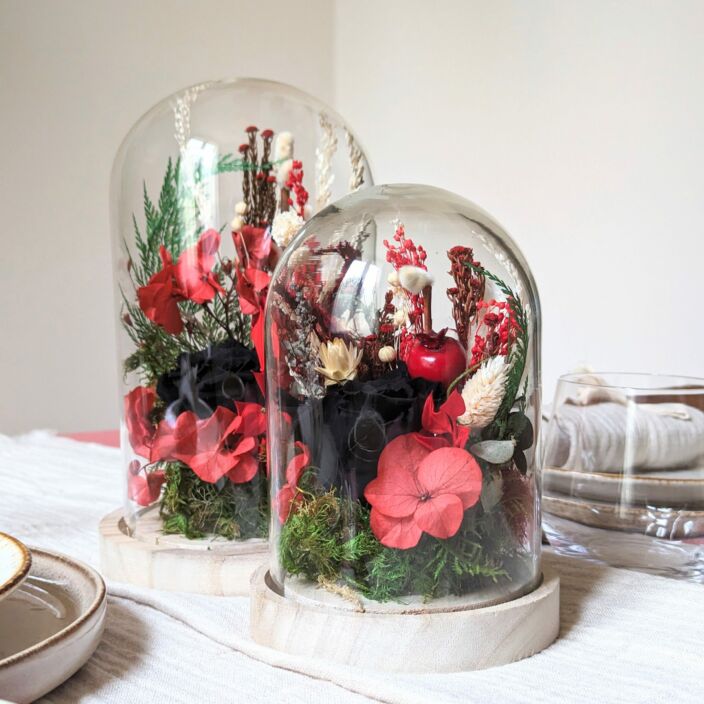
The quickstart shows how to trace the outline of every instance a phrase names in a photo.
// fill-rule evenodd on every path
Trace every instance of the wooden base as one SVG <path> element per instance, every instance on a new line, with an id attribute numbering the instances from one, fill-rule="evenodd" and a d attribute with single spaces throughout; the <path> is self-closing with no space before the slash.
<path id="1" fill-rule="evenodd" d="M 227 596 L 248 596 L 251 576 L 266 560 L 269 546 L 266 540 L 227 541 L 222 539 L 190 540 L 180 535 L 164 535 L 161 531 L 158 514 L 154 511 L 139 518 L 139 537 L 131 536 L 121 510 L 116 510 L 104 517 L 99 525 L 100 563 L 102 574 L 109 579 L 155 589 Z"/>
<path id="2" fill-rule="evenodd" d="M 366 604 L 363 611 L 299 598 L 296 592 L 283 597 L 277 590 L 265 565 L 253 574 L 251 586 L 251 635 L 257 643 L 294 655 L 320 658 L 342 664 L 377 670 L 404 672 L 450 672 L 482 669 L 514 662 L 541 651 L 554 641 L 559 631 L 559 577 L 546 573 L 540 585 L 529 594 L 497 605 L 478 608 L 449 608 L 443 611 L 425 612 L 418 607 L 406 612 L 370 609 Z"/>

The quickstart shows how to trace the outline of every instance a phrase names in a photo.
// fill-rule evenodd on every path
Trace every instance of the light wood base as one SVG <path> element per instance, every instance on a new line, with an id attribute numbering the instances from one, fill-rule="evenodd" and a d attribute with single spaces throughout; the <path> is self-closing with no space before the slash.
<path id="1" fill-rule="evenodd" d="M 235 596 L 248 596 L 251 576 L 266 560 L 268 552 L 268 542 L 262 539 L 242 541 L 208 540 L 190 540 L 182 536 L 162 534 L 156 513 L 139 517 L 140 537 L 131 536 L 121 510 L 116 510 L 104 517 L 99 526 L 101 572 L 106 578 L 120 582 L 127 582 L 138 586 L 170 591 L 182 591 L 212 595 Z"/>
<path id="2" fill-rule="evenodd" d="M 371 669 L 402 672 L 448 672 L 476 670 L 505 664 L 528 657 L 548 647 L 556 638 L 559 630 L 559 577 L 549 573 L 544 574 L 541 584 L 529 594 L 497 605 L 471 609 L 451 609 L 426 613 L 416 608 L 407 613 L 369 610 L 361 611 L 300 598 L 294 593 L 283 596 L 277 591 L 266 566 L 262 566 L 253 574 L 251 588 L 251 635 L 257 643 L 294 655 L 320 658 L 342 664 Z"/>

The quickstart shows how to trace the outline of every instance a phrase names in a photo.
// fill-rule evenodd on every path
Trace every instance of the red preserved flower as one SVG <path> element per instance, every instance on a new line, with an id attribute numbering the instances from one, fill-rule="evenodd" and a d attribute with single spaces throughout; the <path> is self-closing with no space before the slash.
<path id="1" fill-rule="evenodd" d="M 135 388 L 126 395 L 124 401 L 125 420 L 130 444 L 136 454 L 146 458 L 150 457 L 151 447 L 156 429 L 150 418 L 150 414 L 153 408 L 155 399 L 154 389 L 140 386 Z"/>
<path id="2" fill-rule="evenodd" d="M 201 419 L 194 413 L 189 411 L 180 414 L 172 426 L 165 420 L 160 423 L 152 448 L 151 461 L 166 460 L 178 460 L 186 464 L 204 481 L 214 483 L 226 475 L 235 483 L 249 482 L 255 475 L 259 464 L 257 453 L 259 436 L 265 433 L 265 423 L 264 408 L 255 403 L 238 403 L 236 404 L 237 414 L 220 405 L 209 418 Z"/>
<path id="3" fill-rule="evenodd" d="M 278 515 L 281 523 L 285 523 L 290 513 L 294 511 L 303 498 L 298 488 L 298 483 L 305 467 L 309 465 L 310 461 L 310 453 L 308 448 L 303 442 L 295 442 L 295 448 L 301 451 L 292 458 L 287 466 L 286 473 L 286 482 L 277 494 L 275 501 Z"/>
<path id="4" fill-rule="evenodd" d="M 441 447 L 432 450 L 419 442 L 416 434 L 407 434 L 395 438 L 383 451 L 379 461 L 377 478 L 367 485 L 364 495 L 372 506 L 370 521 L 371 529 L 382 544 L 396 549 L 408 549 L 417 545 L 423 533 L 442 539 L 455 535 L 461 524 L 465 510 L 476 504 L 481 493 L 482 481 L 481 469 L 470 453 L 459 447 Z"/>
<path id="5" fill-rule="evenodd" d="M 382 452 L 379 460 L 377 477 L 366 486 L 365 495 L 372 507 L 370 522 L 372 530 L 381 543 L 389 547 L 407 549 L 415 546 L 424 532 L 438 538 L 450 538 L 459 529 L 465 511 L 476 503 L 481 493 L 482 475 L 480 467 L 465 447 L 469 437 L 469 428 L 459 425 L 456 418 L 465 411 L 464 401 L 456 390 L 436 412 L 432 395 L 428 396 L 422 414 L 423 432 L 404 434 L 391 441 Z"/>
<path id="6" fill-rule="evenodd" d="M 216 293 L 224 294 L 224 290 L 213 273 L 212 269 L 215 261 L 215 257 L 220 245 L 220 235 L 215 229 L 209 229 L 202 234 L 196 244 L 182 252 L 175 267 L 175 279 L 182 295 L 187 299 L 199 304 L 210 302 L 215 297 Z"/>
<path id="7" fill-rule="evenodd" d="M 128 498 L 134 501 L 141 506 L 147 506 L 158 500 L 165 478 L 165 472 L 158 470 L 149 472 L 145 469 L 141 468 L 139 461 L 136 460 L 131 462 L 128 468 Z"/>
<path id="8" fill-rule="evenodd" d="M 175 268 L 170 255 L 162 245 L 159 250 L 162 261 L 162 270 L 153 275 L 145 286 L 138 288 L 137 294 L 140 307 L 148 319 L 164 328 L 168 333 L 176 335 L 181 333 L 183 329 L 183 323 L 178 306 L 179 302 L 185 300 L 183 294 L 175 280 Z"/>

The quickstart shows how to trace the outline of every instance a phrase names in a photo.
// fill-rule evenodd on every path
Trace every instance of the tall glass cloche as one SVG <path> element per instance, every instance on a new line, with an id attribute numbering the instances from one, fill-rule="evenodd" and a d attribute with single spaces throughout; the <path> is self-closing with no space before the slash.
<path id="1" fill-rule="evenodd" d="M 132 534 L 147 539 L 167 533 L 196 538 L 248 539 L 266 537 L 269 520 L 266 468 L 264 393 L 264 305 L 273 270 L 303 223 L 338 197 L 372 183 L 368 163 L 353 134 L 339 115 L 318 100 L 290 86 L 267 81 L 244 79 L 195 85 L 160 102 L 137 122 L 119 149 L 112 176 L 112 229 L 119 321 L 119 357 L 122 380 L 122 440 L 126 522 Z"/>
<path id="2" fill-rule="evenodd" d="M 338 599 L 365 603 L 394 602 L 434 605 L 485 606 L 530 593 L 540 581 L 540 499 L 538 436 L 540 416 L 540 307 L 534 280 L 516 244 L 490 216 L 460 196 L 429 186 L 396 184 L 373 187 L 344 197 L 312 218 L 284 254 L 271 282 L 267 310 L 267 391 L 272 511 L 272 580 L 281 593 L 328 601 Z"/>

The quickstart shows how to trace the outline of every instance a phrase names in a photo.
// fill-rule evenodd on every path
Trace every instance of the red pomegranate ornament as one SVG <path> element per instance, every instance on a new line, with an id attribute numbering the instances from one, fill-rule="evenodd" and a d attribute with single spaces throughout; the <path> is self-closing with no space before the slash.
<path id="1" fill-rule="evenodd" d="M 432 382 L 440 382 L 446 387 L 467 369 L 467 357 L 466 352 L 459 341 L 447 335 L 447 328 L 437 332 L 417 333 L 405 359 L 410 376 L 414 378 L 420 377 Z"/>

